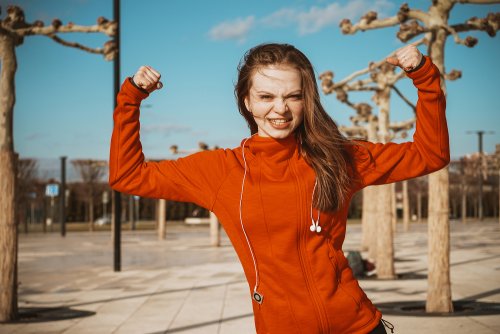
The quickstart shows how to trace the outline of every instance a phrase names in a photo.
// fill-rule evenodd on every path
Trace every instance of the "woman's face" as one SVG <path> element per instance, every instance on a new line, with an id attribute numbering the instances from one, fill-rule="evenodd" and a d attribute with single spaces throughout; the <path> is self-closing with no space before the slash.
<path id="1" fill-rule="evenodd" d="M 281 66 L 270 66 L 262 67 L 254 73 L 251 79 L 251 85 L 248 96 L 245 99 L 245 106 L 253 115 L 258 127 L 258 135 L 264 137 L 270 137 L 278 139 L 282 139 L 287 137 L 294 132 L 303 120 L 303 111 L 304 107 L 301 76 L 299 71 L 292 67 L 283 65 Z"/>

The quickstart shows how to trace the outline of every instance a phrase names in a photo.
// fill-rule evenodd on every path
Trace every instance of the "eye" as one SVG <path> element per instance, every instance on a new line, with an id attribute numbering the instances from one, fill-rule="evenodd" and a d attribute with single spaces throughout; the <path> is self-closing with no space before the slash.
<path id="1" fill-rule="evenodd" d="M 295 95 L 291 95 L 289 98 L 292 100 L 297 101 L 302 100 L 303 97 L 302 94 L 293 94 Z"/>
<path id="2" fill-rule="evenodd" d="M 259 97 L 261 100 L 265 100 L 265 101 L 273 99 L 272 98 L 272 96 L 271 95 L 263 94 L 264 95 L 259 95 Z"/>

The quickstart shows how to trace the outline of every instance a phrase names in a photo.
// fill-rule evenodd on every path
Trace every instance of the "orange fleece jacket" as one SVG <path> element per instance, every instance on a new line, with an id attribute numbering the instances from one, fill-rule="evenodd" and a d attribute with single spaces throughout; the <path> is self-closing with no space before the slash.
<path id="1" fill-rule="evenodd" d="M 259 291 L 264 297 L 262 305 L 252 301 L 257 333 L 313 333 L 357 334 L 368 333 L 378 325 L 381 315 L 359 286 L 342 251 L 342 245 L 345 237 L 348 202 L 340 211 L 332 213 L 321 212 L 321 233 L 312 233 L 309 228 L 311 224 L 310 214 L 311 200 L 316 174 L 298 152 L 298 146 L 294 136 L 281 140 L 253 136 L 244 146 L 247 163 L 247 172 L 242 209 L 243 223 L 255 255 L 259 276 Z M 174 161 L 146 162 L 141 147 L 139 131 L 139 105 L 147 95 L 136 88 L 126 79 L 118 96 L 118 104 L 114 114 L 114 126 L 111 143 L 109 181 L 113 189 L 126 193 L 147 197 L 193 202 L 214 212 L 224 227 L 240 259 L 252 294 L 256 278 L 251 254 L 240 224 L 239 202 L 244 168 L 241 147 L 201 152 Z M 423 175 L 444 168 L 449 162 L 448 132 L 445 115 L 445 99 L 440 87 L 440 73 L 428 57 L 422 68 L 408 74 L 418 89 L 417 122 L 413 142 L 380 144 L 365 142 L 351 150 L 360 180 L 348 196 L 368 185 L 389 183 Z"/>

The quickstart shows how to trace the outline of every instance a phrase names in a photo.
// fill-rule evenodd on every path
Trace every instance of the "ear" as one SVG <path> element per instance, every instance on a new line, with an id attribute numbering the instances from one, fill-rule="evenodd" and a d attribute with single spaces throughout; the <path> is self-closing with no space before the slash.
<path id="1" fill-rule="evenodd" d="M 248 96 L 244 98 L 244 103 L 247 110 L 251 113 L 252 113 L 250 108 L 249 105 L 250 105 Z"/>

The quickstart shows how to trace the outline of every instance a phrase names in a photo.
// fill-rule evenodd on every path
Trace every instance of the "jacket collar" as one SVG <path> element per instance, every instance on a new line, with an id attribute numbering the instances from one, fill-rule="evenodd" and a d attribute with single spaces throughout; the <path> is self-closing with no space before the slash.
<path id="1" fill-rule="evenodd" d="M 268 162 L 272 162 L 277 163 L 289 160 L 294 156 L 299 156 L 298 148 L 299 146 L 295 135 L 291 135 L 283 139 L 277 139 L 270 137 L 262 137 L 256 134 L 247 141 L 245 145 L 246 151 L 250 158 L 251 159 L 257 157 Z M 241 144 L 242 146 L 245 140 L 243 140 Z"/>

